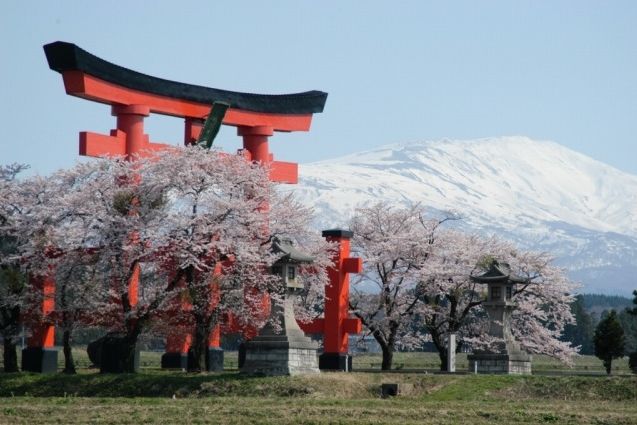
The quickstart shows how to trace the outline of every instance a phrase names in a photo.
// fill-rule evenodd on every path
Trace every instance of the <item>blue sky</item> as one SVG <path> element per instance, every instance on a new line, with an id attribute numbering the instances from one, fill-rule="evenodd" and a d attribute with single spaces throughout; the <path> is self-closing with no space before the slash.
<path id="1" fill-rule="evenodd" d="M 551 140 L 637 175 L 637 2 L 557 1 L 363 1 L 112 1 L 46 1 L 4 0 L 0 6 L 0 112 L 3 134 L 0 143 L 0 163 L 27 162 L 41 175 L 76 162 L 79 130 L 107 133 L 115 124 L 108 107 L 65 95 L 60 75 L 48 69 L 41 45 L 58 40 L 71 42 L 108 61 L 154 76 L 229 90 L 269 93 L 285 93 L 317 89 L 330 93 L 324 114 L 316 115 L 310 133 L 275 134 L 270 148 L 280 160 L 303 162 L 326 159 L 390 143 L 435 139 L 519 135 Z M 182 120 L 153 116 L 146 125 L 153 141 L 179 143 L 183 137 Z M 220 133 L 220 144 L 230 151 L 239 147 L 240 140 L 229 126 Z"/>

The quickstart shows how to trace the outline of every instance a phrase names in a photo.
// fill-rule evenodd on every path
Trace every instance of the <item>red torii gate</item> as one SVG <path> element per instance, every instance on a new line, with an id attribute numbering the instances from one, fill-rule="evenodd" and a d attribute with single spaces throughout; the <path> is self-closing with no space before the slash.
<path id="1" fill-rule="evenodd" d="M 276 132 L 309 131 L 313 114 L 322 112 L 328 93 L 313 91 L 294 94 L 270 95 L 243 93 L 198 86 L 163 79 L 143 74 L 108 62 L 85 51 L 72 43 L 58 41 L 44 46 L 50 69 L 61 73 L 67 94 L 110 105 L 112 115 L 116 117 L 116 127 L 107 135 L 90 132 L 80 132 L 79 154 L 87 156 L 124 155 L 130 159 L 168 146 L 160 143 L 152 143 L 144 132 L 143 119 L 153 113 L 184 118 L 184 144 L 191 144 L 197 140 L 212 103 L 218 100 L 230 104 L 222 123 L 237 127 L 238 135 L 243 138 L 243 152 L 247 159 L 269 164 L 271 181 L 294 184 L 298 182 L 298 165 L 294 163 L 275 161 L 269 151 L 268 138 Z M 342 342 L 346 332 L 360 331 L 360 323 L 353 319 L 347 319 L 348 297 L 327 295 L 325 322 L 314 322 L 312 330 L 325 333 L 326 353 L 347 354 L 347 342 Z M 53 345 L 54 327 L 49 324 L 41 324 L 34 329 L 28 348 L 23 351 L 23 370 L 48 371 L 41 354 L 42 350 L 49 352 Z M 348 292 L 348 286 L 342 284 L 344 273 L 356 271 L 352 261 L 338 264 L 330 273 L 331 285 L 327 288 L 340 288 L 336 293 Z M 349 237 L 335 237 L 341 244 L 341 254 L 347 256 L 349 252 Z M 133 278 L 129 284 L 130 300 L 136 300 L 138 280 Z M 169 346 L 187 347 L 187 337 L 168 342 Z M 218 348 L 219 334 L 217 330 L 211 337 L 211 345 Z M 55 283 L 47 280 L 46 291 L 54 293 Z M 44 313 L 49 313 L 53 305 L 42 305 Z M 347 367 L 329 367 L 326 362 L 326 368 L 343 369 Z M 332 320 L 332 311 L 337 313 Z"/>
<path id="2" fill-rule="evenodd" d="M 243 147 L 247 152 L 250 159 L 270 164 L 272 182 L 298 183 L 298 165 L 294 163 L 275 161 L 269 152 L 268 139 L 275 132 L 309 131 L 313 114 L 322 112 L 328 93 L 313 91 L 295 94 L 267 95 L 233 92 L 171 81 L 139 73 L 105 61 L 70 43 L 59 41 L 43 46 L 50 68 L 61 73 L 67 94 L 110 105 L 116 120 L 116 128 L 108 135 L 89 132 L 80 132 L 79 154 L 89 156 L 126 155 L 130 158 L 148 151 L 166 148 L 164 144 L 150 142 L 148 136 L 144 134 L 143 119 L 153 113 L 185 118 L 184 144 L 193 143 L 198 137 L 213 101 L 222 101 L 230 104 L 222 123 L 237 127 L 239 136 L 243 137 Z"/>
<path id="3" fill-rule="evenodd" d="M 348 337 L 350 333 L 357 334 L 362 330 L 361 319 L 349 317 L 349 273 L 360 273 L 362 269 L 362 258 L 350 258 L 350 240 L 353 235 L 351 231 L 336 229 L 322 231 L 322 235 L 326 240 L 338 243 L 338 250 L 334 255 L 333 262 L 335 266 L 328 268 L 330 283 L 325 290 L 326 299 L 323 318 L 317 319 L 309 323 L 299 323 L 301 328 L 305 333 L 324 334 L 324 342 L 323 353 L 319 357 L 319 369 L 352 371 L 352 360 L 348 350 Z"/>

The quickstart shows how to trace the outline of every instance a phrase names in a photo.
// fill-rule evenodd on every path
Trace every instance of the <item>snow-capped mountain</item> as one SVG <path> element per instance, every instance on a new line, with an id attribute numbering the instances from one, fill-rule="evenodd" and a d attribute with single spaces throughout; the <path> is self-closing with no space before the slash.
<path id="1" fill-rule="evenodd" d="M 465 227 L 497 233 L 527 248 L 548 251 L 556 255 L 558 263 L 568 268 L 572 277 L 584 284 L 583 292 L 598 292 L 628 295 L 637 287 L 637 176 L 629 174 L 552 142 L 531 140 L 525 137 L 503 137 L 464 141 L 446 140 L 387 146 L 331 160 L 299 165 L 300 183 L 290 187 L 302 201 L 315 208 L 318 227 L 326 228 L 346 225 L 347 220 L 357 206 L 383 199 L 398 204 L 420 203 L 440 212 L 452 210 L 462 215 Z"/>

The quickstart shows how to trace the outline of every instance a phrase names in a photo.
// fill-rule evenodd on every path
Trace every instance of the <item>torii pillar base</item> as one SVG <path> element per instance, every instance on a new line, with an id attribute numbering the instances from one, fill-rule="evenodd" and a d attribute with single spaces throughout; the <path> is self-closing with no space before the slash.
<path id="1" fill-rule="evenodd" d="M 338 353 L 324 353 L 319 356 L 319 370 L 340 371 L 348 372 L 352 371 L 352 356 L 348 354 Z"/>
<path id="2" fill-rule="evenodd" d="M 173 352 L 167 352 L 162 355 L 161 360 L 161 369 L 176 369 L 189 370 L 195 364 L 194 357 L 190 349 L 187 353 Z M 207 353 L 206 364 L 208 372 L 219 372 L 224 370 L 224 350 L 220 348 L 210 347 Z"/>
<path id="3" fill-rule="evenodd" d="M 206 363 L 207 371 L 212 372 L 220 372 L 224 370 L 224 350 L 218 347 L 209 347 L 208 349 Z"/>
<path id="4" fill-rule="evenodd" d="M 58 355 L 58 351 L 52 348 L 36 347 L 27 347 L 22 350 L 22 356 L 21 360 L 22 364 L 22 371 L 41 373 L 57 373 Z"/>
<path id="5" fill-rule="evenodd" d="M 165 352 L 161 357 L 161 369 L 178 369 L 187 370 L 189 363 L 194 363 L 194 362 L 189 355 L 189 353 L 171 352 Z"/>

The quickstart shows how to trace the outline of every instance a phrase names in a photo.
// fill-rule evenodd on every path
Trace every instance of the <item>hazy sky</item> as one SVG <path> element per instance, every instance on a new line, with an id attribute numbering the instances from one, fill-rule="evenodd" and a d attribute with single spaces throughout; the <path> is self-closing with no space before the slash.
<path id="1" fill-rule="evenodd" d="M 0 114 L 2 125 L 0 163 L 27 162 L 41 175 L 76 162 L 79 130 L 107 133 L 116 124 L 109 107 L 65 95 L 60 74 L 49 70 L 41 45 L 58 40 L 71 42 L 106 60 L 153 76 L 224 89 L 262 93 L 288 93 L 317 89 L 330 93 L 324 113 L 316 115 L 310 133 L 275 134 L 270 147 L 278 159 L 305 162 L 338 156 L 390 143 L 446 138 L 474 138 L 505 135 L 524 135 L 539 139 L 549 139 L 637 175 L 637 1 L 396 1 L 68 1 L 3 0 L 0 7 Z M 146 126 L 152 141 L 180 143 L 183 138 L 183 122 L 175 118 L 153 116 Z M 225 148 L 235 150 L 241 143 L 234 129 L 227 126 L 218 137 Z"/>

